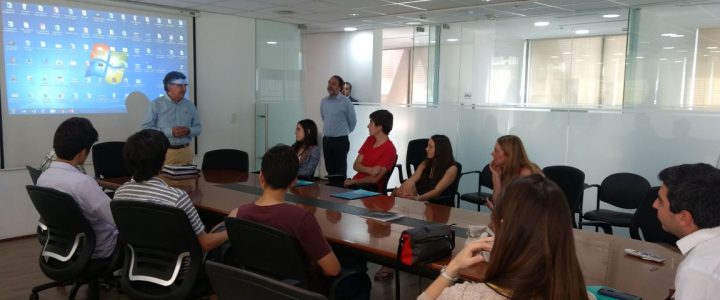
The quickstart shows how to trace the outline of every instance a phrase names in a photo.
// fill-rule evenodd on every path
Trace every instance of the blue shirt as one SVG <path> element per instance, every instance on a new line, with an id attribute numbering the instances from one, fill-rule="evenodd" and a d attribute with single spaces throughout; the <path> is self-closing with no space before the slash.
<path id="1" fill-rule="evenodd" d="M 356 121 L 356 115 L 352 104 L 349 99 L 341 94 L 334 96 L 327 96 L 321 100 L 321 116 L 324 123 L 324 136 L 331 137 L 337 137 L 346 136 L 355 129 Z"/>
<path id="2" fill-rule="evenodd" d="M 145 121 L 142 125 L 142 129 L 153 129 L 161 131 L 167 136 L 171 145 L 177 146 L 187 144 L 191 142 L 192 138 L 200 134 L 202 128 L 198 117 L 197 110 L 194 104 L 185 98 L 176 104 L 166 95 L 154 99 L 150 104 Z M 191 128 L 188 136 L 178 137 L 174 137 L 172 133 L 172 128 L 176 126 L 183 126 Z"/>

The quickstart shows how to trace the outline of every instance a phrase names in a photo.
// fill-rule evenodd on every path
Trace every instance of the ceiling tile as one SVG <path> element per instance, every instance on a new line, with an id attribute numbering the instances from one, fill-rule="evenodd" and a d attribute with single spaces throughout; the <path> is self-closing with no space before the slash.
<path id="1" fill-rule="evenodd" d="M 275 5 L 261 2 L 244 0 L 244 1 L 229 0 L 225 0 L 212 4 L 214 6 L 234 9 L 246 11 L 252 11 L 264 9 L 276 6 Z"/>

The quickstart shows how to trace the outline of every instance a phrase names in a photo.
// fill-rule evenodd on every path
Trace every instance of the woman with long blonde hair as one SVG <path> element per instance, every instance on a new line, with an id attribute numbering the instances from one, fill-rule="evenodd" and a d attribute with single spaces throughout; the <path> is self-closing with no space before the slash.
<path id="1" fill-rule="evenodd" d="M 492 173 L 493 191 L 493 196 L 488 203 L 489 208 L 493 208 L 493 202 L 502 188 L 514 178 L 527 176 L 532 174 L 541 173 L 540 169 L 537 165 L 530 161 L 520 138 L 514 135 L 505 135 L 498 138 L 494 147 L 492 154 L 492 160 L 489 165 Z"/>

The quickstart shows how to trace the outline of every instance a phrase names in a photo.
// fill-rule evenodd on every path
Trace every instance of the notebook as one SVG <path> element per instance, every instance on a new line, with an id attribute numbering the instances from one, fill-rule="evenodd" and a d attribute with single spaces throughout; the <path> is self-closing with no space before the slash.
<path id="1" fill-rule="evenodd" d="M 381 195 L 380 193 L 358 189 L 359 190 L 355 190 L 341 193 L 331 194 L 332 197 L 343 198 L 341 199 L 352 200 Z"/>
<path id="2" fill-rule="evenodd" d="M 398 219 L 399 219 L 405 216 L 404 215 L 392 212 L 384 212 L 374 211 L 364 215 L 364 217 L 375 220 L 387 222 Z"/>

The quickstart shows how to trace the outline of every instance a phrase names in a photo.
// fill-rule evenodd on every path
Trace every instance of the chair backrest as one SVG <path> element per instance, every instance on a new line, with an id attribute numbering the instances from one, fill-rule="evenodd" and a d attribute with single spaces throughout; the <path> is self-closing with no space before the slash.
<path id="1" fill-rule="evenodd" d="M 119 233 L 119 238 L 125 247 L 124 267 L 121 282 L 123 292 L 135 299 L 182 299 L 187 297 L 190 293 L 202 267 L 203 254 L 191 224 L 185 212 L 178 208 L 160 204 L 129 200 L 113 200 L 110 205 Z"/>
<path id="2" fill-rule="evenodd" d="M 585 179 L 585 172 L 571 166 L 566 166 L 558 165 L 556 166 L 548 166 L 543 169 L 543 174 L 549 179 L 556 183 L 562 190 L 567 200 L 569 206 L 572 213 L 582 213 L 582 208 L 583 194 Z"/>
<path id="3" fill-rule="evenodd" d="M 425 160 L 426 156 L 425 148 L 426 148 L 429 141 L 428 137 L 423 139 L 415 139 L 408 142 L 408 146 L 406 154 L 406 160 L 405 164 L 407 176 L 407 178 L 410 178 L 419 165 Z"/>
<path id="4" fill-rule="evenodd" d="M 84 216 L 80 207 L 71 195 L 50 188 L 28 185 L 26 188 L 31 200 L 47 229 L 47 236 L 40 255 L 39 262 L 40 267 L 44 274 L 55 281 L 68 281 L 76 278 L 83 273 L 90 260 L 95 247 L 95 233 L 90 224 Z"/>
<path id="5" fill-rule="evenodd" d="M 629 209 L 633 209 L 637 208 L 642 200 L 647 194 L 651 187 L 648 181 L 643 177 L 639 175 L 631 173 L 615 173 L 605 178 L 600 185 L 598 192 L 598 200 L 605 202 L 620 208 Z"/>
<path id="6" fill-rule="evenodd" d="M 321 300 L 328 299 L 320 294 L 285 283 L 256 273 L 226 265 L 220 264 L 209 260 L 206 264 L 207 272 L 212 284 L 214 291 L 220 300 L 241 299 L 285 300 L 286 299 Z"/>
<path id="7" fill-rule="evenodd" d="M 649 242 L 673 244 L 679 239 L 677 237 L 663 230 L 660 222 L 657 218 L 657 211 L 653 206 L 654 201 L 657 199 L 658 195 L 659 187 L 652 187 L 648 192 L 635 212 L 630 227 L 630 234 L 633 239 L 641 239 L 639 232 L 642 232 L 642 239 Z"/>
<path id="8" fill-rule="evenodd" d="M 34 185 L 37 184 L 37 181 L 42 172 L 41 170 L 34 168 L 28 165 L 26 165 L 26 169 L 28 170 L 29 174 Z"/>
<path id="9" fill-rule="evenodd" d="M 130 172 L 127 170 L 122 153 L 125 142 L 119 141 L 113 141 L 109 142 L 106 142 L 95 144 L 92 148 L 93 165 L 94 169 L 95 177 L 100 178 L 110 178 L 127 177 L 131 176 Z"/>
<path id="10" fill-rule="evenodd" d="M 238 171 L 247 172 L 249 168 L 249 160 L 247 152 L 235 149 L 217 149 L 205 153 L 203 157 L 202 170 L 215 169 L 235 170 Z"/>
<path id="11" fill-rule="evenodd" d="M 230 242 L 229 259 L 232 263 L 251 271 L 279 280 L 292 280 L 297 281 L 300 288 L 310 288 L 312 276 L 309 272 L 309 261 L 306 257 L 297 239 L 289 234 L 275 228 L 247 220 L 233 217 L 226 217 L 225 222 Z"/>
<path id="12" fill-rule="evenodd" d="M 490 169 L 489 164 L 486 164 L 483 168 L 480 175 L 479 176 L 479 181 L 478 190 L 480 191 L 483 186 L 488 188 L 490 189 L 494 189 L 492 179 L 492 173 Z"/>

